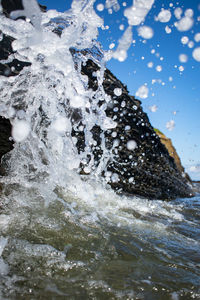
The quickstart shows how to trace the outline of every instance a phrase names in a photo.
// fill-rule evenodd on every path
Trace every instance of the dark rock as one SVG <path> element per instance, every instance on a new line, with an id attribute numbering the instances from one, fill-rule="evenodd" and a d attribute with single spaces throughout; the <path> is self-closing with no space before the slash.
<path id="1" fill-rule="evenodd" d="M 30 63 L 28 62 L 24 62 L 17 59 L 13 59 L 11 62 L 7 63 L 1 63 L 1 60 L 6 60 L 12 52 L 13 54 L 14 52 L 11 45 L 14 40 L 15 39 L 7 35 L 3 34 L 3 37 L 1 41 L 0 42 L 0 75 L 9 76 L 13 76 L 18 75 L 21 70 L 26 66 L 30 66 Z"/>
<path id="2" fill-rule="evenodd" d="M 112 175 L 108 183 L 112 188 L 119 193 L 123 193 L 131 195 L 138 195 L 153 199 L 172 199 L 178 197 L 189 197 L 193 195 L 191 187 L 188 180 L 182 176 L 176 165 L 174 160 L 169 154 L 166 148 L 161 142 L 150 123 L 147 115 L 143 112 L 140 101 L 129 95 L 126 87 L 106 68 L 104 75 L 104 79 L 103 86 L 106 94 L 110 95 L 111 99 L 106 110 L 107 116 L 113 119 L 117 124 L 116 128 L 105 131 L 105 145 L 112 155 L 112 161 L 110 158 L 102 175 L 104 178 L 109 171 Z M 72 123 L 75 125 L 72 134 L 77 137 L 77 147 L 79 152 L 84 150 L 85 146 L 85 141 L 84 132 L 77 130 L 82 123 L 80 111 L 75 110 L 71 112 Z M 94 90 L 98 90 L 98 83 L 96 79 L 92 74 L 101 68 L 89 58 L 86 63 L 82 64 L 82 74 L 88 75 L 88 87 Z M 2 155 L 7 152 L 12 148 L 12 142 L 9 140 L 11 128 L 8 120 L 1 118 L 0 123 L 2 130 L 0 145 Z M 8 64 L 0 64 L 0 75 L 11 76 L 17 75 L 24 66 L 30 65 L 30 62 L 21 62 L 14 60 Z M 92 149 L 95 159 L 96 168 L 102 159 L 101 137 L 102 129 L 97 125 L 92 128 L 93 137 L 97 143 Z M 4 35 L 1 45 L 0 59 L 5 59 L 13 52 L 11 44 L 14 38 Z M 5 13 L 8 17 L 12 10 L 21 9 L 21 1 L 2 0 L 2 5 Z M 137 146 L 134 150 L 127 149 L 127 143 L 133 140 L 136 142 Z M 119 97 L 114 94 L 114 88 L 119 88 L 123 91 Z M 113 148 L 114 140 L 118 140 L 118 147 Z M 100 106 L 105 102 L 102 100 L 97 104 Z M 73 56 L 77 50 L 72 49 Z M 83 56 L 87 53 L 86 49 L 84 54 L 82 50 Z M 84 173 L 82 167 L 80 173 Z"/>
<path id="3" fill-rule="evenodd" d="M 173 158 L 177 168 L 184 177 L 186 177 L 189 182 L 192 183 L 192 181 L 189 175 L 185 171 L 184 167 L 182 165 L 181 160 L 175 148 L 172 143 L 171 139 L 170 139 L 163 134 L 160 130 L 154 128 L 155 131 L 159 137 L 162 144 L 164 144 L 168 151 L 170 156 Z"/>
<path id="4" fill-rule="evenodd" d="M 11 126 L 10 121 L 2 117 L 0 117 L 0 159 L 1 159 L 3 155 L 7 153 L 11 150 L 13 149 L 13 142 L 11 138 Z"/>
<path id="5" fill-rule="evenodd" d="M 178 169 L 173 158 L 169 154 L 167 149 L 161 142 L 150 123 L 147 114 L 143 112 L 140 101 L 129 95 L 126 87 L 106 68 L 104 75 L 104 80 L 103 84 L 106 94 L 111 95 L 111 102 L 106 111 L 108 117 L 114 119 L 117 123 L 117 127 L 111 130 L 107 130 L 105 133 L 107 149 L 111 149 L 113 145 L 113 140 L 116 139 L 119 141 L 119 145 L 116 149 L 112 150 L 113 160 L 108 162 L 107 167 L 107 171 L 117 174 L 118 180 L 108 182 L 116 191 L 132 195 L 140 195 L 148 198 L 171 199 L 178 197 L 189 197 L 193 195 L 191 184 Z M 95 85 L 95 78 L 92 74 L 100 68 L 92 61 L 88 60 L 86 65 L 82 66 L 82 70 L 83 74 L 89 76 L 89 88 L 97 89 L 97 82 Z M 127 149 L 127 142 L 133 140 L 138 144 L 134 151 Z M 115 88 L 121 88 L 122 92 L 121 96 L 117 96 L 113 93 Z M 97 160 L 101 159 L 96 155 Z M 116 137 L 113 138 L 114 131 Z"/>

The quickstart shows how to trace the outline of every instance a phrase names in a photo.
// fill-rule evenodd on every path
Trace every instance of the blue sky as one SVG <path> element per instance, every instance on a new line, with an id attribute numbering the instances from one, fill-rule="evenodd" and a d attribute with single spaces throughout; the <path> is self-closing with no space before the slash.
<path id="1" fill-rule="evenodd" d="M 196 61 L 192 56 L 192 52 L 196 47 L 200 47 L 200 42 L 194 41 L 194 35 L 200 32 L 200 0 L 165 1 L 155 0 L 155 3 L 144 21 L 144 25 L 149 26 L 153 29 L 154 33 L 153 38 L 145 40 L 137 35 L 137 26 L 133 26 L 133 38 L 134 42 L 129 49 L 128 54 L 128 58 L 123 62 L 113 59 L 108 62 L 107 67 L 125 84 L 132 95 L 135 95 L 139 87 L 146 84 L 149 90 L 148 98 L 144 99 L 140 99 L 145 112 L 147 112 L 153 126 L 159 129 L 171 138 L 184 166 L 193 179 L 200 179 L 200 70 L 200 62 Z M 104 26 L 108 26 L 106 30 L 99 29 L 99 35 L 98 39 L 101 43 L 104 50 L 109 50 L 109 45 L 113 43 L 116 45 L 112 50 L 116 50 L 119 40 L 128 26 L 127 18 L 124 15 L 124 9 L 132 5 L 132 0 L 118 1 L 120 8 L 117 12 L 113 11 L 110 15 L 105 7 L 103 11 L 97 11 L 97 14 L 104 19 Z M 178 21 L 174 15 L 174 11 L 176 7 L 181 7 L 183 11 L 183 16 L 186 9 L 191 8 L 194 13 L 193 17 L 195 21 L 193 27 L 187 31 L 178 31 L 174 25 L 174 22 Z M 71 5 L 71 1 L 59 0 L 55 1 L 51 0 L 41 0 L 40 3 L 46 5 L 48 9 L 56 9 L 59 11 L 64 11 L 69 9 Z M 169 22 L 164 23 L 154 20 L 162 8 L 170 10 L 172 16 Z M 176 123 L 173 130 L 169 131 L 166 127 L 167 122 L 172 120 Z M 185 64 L 179 60 L 180 53 L 187 55 L 188 60 Z M 105 5 L 105 0 L 99 0 L 94 3 L 95 10 L 100 3 Z M 183 44 L 180 39 L 186 36 L 191 43 Z M 157 111 L 153 112 L 148 108 L 157 105 Z M 157 72 L 156 66 L 161 66 L 163 71 Z M 171 33 L 166 33 L 166 26 L 171 29 Z M 153 63 L 153 68 L 147 67 L 148 63 Z"/>

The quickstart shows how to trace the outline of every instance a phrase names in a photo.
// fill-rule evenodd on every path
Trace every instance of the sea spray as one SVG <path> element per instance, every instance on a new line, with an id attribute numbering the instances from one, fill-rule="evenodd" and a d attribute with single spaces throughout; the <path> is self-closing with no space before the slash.
<path id="1" fill-rule="evenodd" d="M 95 163 L 91 147 L 95 145 L 91 130 L 96 125 L 100 126 L 103 131 L 116 126 L 114 121 L 106 116 L 105 111 L 107 105 L 98 105 L 100 99 L 109 99 L 102 86 L 104 65 L 103 54 L 96 41 L 98 29 L 102 24 L 102 20 L 98 17 L 93 9 L 93 1 L 73 1 L 71 10 L 63 14 L 51 11 L 41 15 L 35 1 L 30 2 L 30 6 L 24 1 L 24 10 L 11 13 L 11 17 L 15 18 L 21 16 L 28 18 L 26 22 L 22 20 L 13 21 L 2 16 L 1 30 L 15 39 L 12 44 L 13 50 L 17 52 L 11 56 L 30 62 L 31 66 L 23 69 L 18 77 L 1 78 L 2 95 L 1 112 L 2 116 L 9 118 L 13 127 L 12 134 L 16 143 L 9 162 L 12 177 L 29 178 L 33 176 L 39 179 L 41 174 L 51 176 L 53 184 L 66 185 L 66 175 L 68 171 L 79 169 L 81 163 L 86 174 L 91 172 Z M 89 58 L 97 59 L 95 53 L 101 53 L 98 57 L 98 62 L 101 68 L 96 75 L 99 87 L 97 91 L 88 90 L 88 77 L 81 74 L 81 64 Z M 85 137 L 85 147 L 82 152 L 77 153 L 76 138 L 72 136 L 72 130 L 79 126 L 72 116 L 80 114 L 82 120 L 82 126 Z M 63 24 L 62 30 L 58 27 L 57 23 Z M 104 136 L 102 132 L 101 137 L 103 146 Z M 107 152 L 104 145 L 102 151 Z M 58 28 L 59 32 L 53 33 Z M 101 173 L 102 169 L 96 172 Z M 102 168 L 106 165 L 102 163 Z"/>

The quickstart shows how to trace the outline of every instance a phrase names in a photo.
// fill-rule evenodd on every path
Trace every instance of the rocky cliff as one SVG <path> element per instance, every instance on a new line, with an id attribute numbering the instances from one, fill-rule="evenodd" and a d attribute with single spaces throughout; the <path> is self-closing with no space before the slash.
<path id="1" fill-rule="evenodd" d="M 133 195 L 134 194 L 150 198 L 166 199 L 170 199 L 178 197 L 187 197 L 192 195 L 192 190 L 188 185 L 188 181 L 178 169 L 174 160 L 169 154 L 167 149 L 161 142 L 159 137 L 155 132 L 149 121 L 147 114 L 143 112 L 140 101 L 129 95 L 127 88 L 106 68 L 104 75 L 104 80 L 103 84 L 106 94 L 111 96 L 111 100 L 106 111 L 108 116 L 118 123 L 115 129 L 106 131 L 106 147 L 111 149 L 115 139 L 118 144 L 117 149 L 112 150 L 113 160 L 108 163 L 106 171 L 110 172 L 115 175 L 114 180 L 110 179 L 109 184 L 117 191 Z M 98 70 L 99 67 L 93 62 L 89 60 L 86 65 L 81 67 L 83 74 L 87 75 L 89 79 L 89 87 L 94 89 L 97 88 L 96 82 L 93 76 L 93 72 Z M 114 92 L 114 88 L 120 88 L 122 92 L 121 96 L 116 96 Z M 97 141 L 99 140 L 99 128 L 95 128 L 94 131 Z M 134 148 L 128 146 L 131 141 Z"/>
<path id="2" fill-rule="evenodd" d="M 101 175 L 111 187 L 119 193 L 123 193 L 131 195 L 138 195 L 153 199 L 171 199 L 179 197 L 189 197 L 193 195 L 188 179 L 182 176 L 182 171 L 170 155 L 151 125 L 146 113 L 144 113 L 140 101 L 129 95 L 127 88 L 107 69 L 105 68 L 103 86 L 106 93 L 111 97 L 106 109 L 106 115 L 113 120 L 118 125 L 113 129 L 104 130 L 105 146 L 110 156 Z M 77 141 L 76 145 L 79 152 L 84 151 L 85 147 L 85 140 L 84 131 L 78 129 L 85 126 L 82 120 L 81 111 L 77 110 L 71 110 L 71 120 L 73 127 L 72 135 L 76 137 Z M 85 57 L 81 67 L 81 72 L 88 77 L 88 89 L 98 90 L 98 85 L 97 79 L 94 74 L 100 69 L 99 65 L 90 59 L 86 60 L 86 50 L 79 53 Z M 103 158 L 102 141 L 102 129 L 96 124 L 91 131 L 96 144 L 92 146 L 92 151 L 95 158 L 94 168 L 98 167 Z M 31 65 L 29 62 L 17 62 L 17 68 L 11 68 L 16 65 L 16 60 L 14 59 L 8 63 L 0 62 L 0 75 L 7 76 L 17 76 L 21 69 L 25 66 Z M 8 138 L 11 134 L 9 121 L 1 118 L 0 127 L 7 129 L 2 132 L 0 143 L 1 155 L 8 151 L 12 148 L 12 144 Z M 0 57 L 1 61 L 13 53 L 12 44 L 13 38 L 3 33 L 3 38 L 0 43 L 1 48 Z M 12 8 L 9 4 L 13 1 L 2 1 L 4 12 L 8 17 Z M 105 104 L 105 99 L 100 99 L 98 103 L 99 107 Z M 84 175 L 84 169 L 81 165 L 78 171 Z M 117 88 L 122 92 L 118 95 L 113 91 Z M 71 49 L 72 56 L 74 56 L 77 50 Z M 15 3 L 21 4 L 21 0 Z"/>
<path id="3" fill-rule="evenodd" d="M 191 178 L 189 176 L 185 171 L 184 167 L 183 167 L 179 156 L 175 148 L 172 143 L 171 139 L 170 139 L 164 135 L 161 131 L 155 128 L 154 129 L 156 133 L 159 137 L 162 144 L 166 147 L 168 151 L 170 156 L 173 158 L 177 168 L 184 178 L 185 176 L 189 182 L 192 182 Z"/>

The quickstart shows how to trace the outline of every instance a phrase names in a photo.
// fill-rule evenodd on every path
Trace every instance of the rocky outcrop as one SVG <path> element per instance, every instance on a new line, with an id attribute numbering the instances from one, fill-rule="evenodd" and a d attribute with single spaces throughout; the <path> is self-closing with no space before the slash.
<path id="1" fill-rule="evenodd" d="M 171 139 L 170 139 L 164 135 L 161 131 L 155 128 L 154 129 L 156 133 L 159 137 L 162 144 L 164 144 L 168 151 L 170 156 L 173 158 L 177 168 L 182 175 L 182 176 L 187 178 L 188 181 L 192 183 L 192 181 L 188 174 L 185 171 L 184 167 L 183 167 L 179 156 L 175 148 L 172 143 Z"/>
<path id="2" fill-rule="evenodd" d="M 143 112 L 140 101 L 129 95 L 127 88 L 106 68 L 104 75 L 103 86 L 106 94 L 110 96 L 110 100 L 107 106 L 106 115 L 116 122 L 116 128 L 109 129 L 104 132 L 105 140 L 105 146 L 110 155 L 102 174 L 110 186 L 119 193 L 124 193 L 130 195 L 138 195 L 153 199 L 171 199 L 179 197 L 189 197 L 193 195 L 188 179 L 182 176 L 182 172 L 178 169 L 174 160 L 169 154 L 167 149 L 161 142 L 159 137 L 155 132 L 149 121 L 147 114 Z M 85 138 L 83 129 L 79 131 L 80 125 L 84 125 L 81 118 L 81 112 L 76 110 L 71 112 L 71 120 L 74 128 L 72 133 L 77 139 L 77 148 L 79 152 L 85 150 Z M 97 63 L 89 59 L 83 63 L 81 69 L 83 74 L 88 76 L 88 89 L 98 90 L 98 85 L 97 79 L 94 75 L 94 72 L 100 69 Z M 97 125 L 92 128 L 93 139 L 96 140 L 96 145 L 93 145 L 92 150 L 95 160 L 95 167 L 98 167 L 102 159 L 103 150 L 101 145 L 102 129 Z M 10 65 L 0 64 L 1 75 L 8 76 L 17 76 L 18 72 L 30 62 L 18 62 L 20 69 L 13 71 L 12 65 L 16 62 L 14 60 Z M 12 37 L 3 35 L 3 50 L 0 54 L 0 58 L 7 56 L 13 52 L 11 45 Z M 0 144 L 5 145 L 5 149 L 10 150 L 12 146 L 8 138 L 10 134 L 10 126 L 4 138 L 1 138 Z M 4 7 L 4 1 L 1 2 L 4 8 L 4 13 L 8 15 L 12 8 Z M 113 92 L 117 87 L 123 92 L 118 96 Z M 5 126 L 4 122 L 9 122 L 2 118 L 0 126 Z M 105 102 L 102 98 L 97 105 L 101 106 Z M 80 172 L 84 174 L 84 169 L 80 166 Z M 75 49 L 70 52 L 74 55 Z M 13 2 L 7 0 L 6 4 Z"/>
<path id="3" fill-rule="evenodd" d="M 167 149 L 161 142 L 159 137 L 155 132 L 149 121 L 147 114 L 143 112 L 140 101 L 129 95 L 126 87 L 106 68 L 104 75 L 104 80 L 103 84 L 106 94 L 110 95 L 111 100 L 106 111 L 108 117 L 112 118 L 117 124 L 116 128 L 105 132 L 105 140 L 107 149 L 112 149 L 114 140 L 119 144 L 112 152 L 112 160 L 108 162 L 106 171 L 114 175 L 114 179 L 110 178 L 109 183 L 113 189 L 123 193 L 143 196 L 148 198 L 169 199 L 180 197 L 188 197 L 193 195 L 191 187 L 187 179 L 183 177 L 181 172 L 178 169 L 173 158 L 169 154 Z M 89 76 L 89 88 L 97 89 L 97 84 L 96 79 L 93 75 L 99 68 L 95 63 L 89 60 L 86 65 L 82 66 L 82 74 Z M 96 127 L 94 130 L 94 137 L 99 141 L 100 128 Z M 116 96 L 114 92 L 114 88 L 120 88 L 122 92 L 121 96 Z M 135 146 L 133 150 L 129 146 L 129 142 L 135 142 Z M 98 162 L 99 150 L 93 149 L 97 152 L 96 159 Z M 75 134 L 79 138 L 79 131 Z M 99 143 L 97 143 L 97 148 L 99 147 Z"/>
<path id="4" fill-rule="evenodd" d="M 2 117 L 0 117 L 0 159 L 1 161 L 2 156 L 7 153 L 13 149 L 13 143 L 10 137 L 11 137 L 11 126 L 10 121 Z M 0 165 L 0 175 L 3 171 Z"/>

